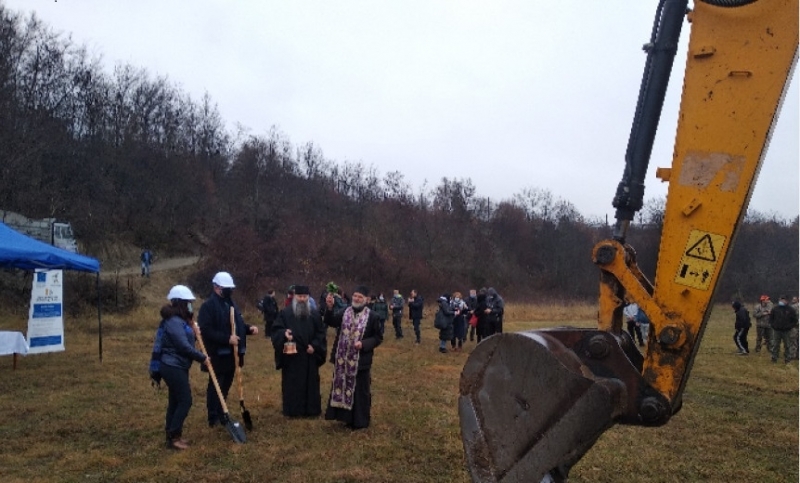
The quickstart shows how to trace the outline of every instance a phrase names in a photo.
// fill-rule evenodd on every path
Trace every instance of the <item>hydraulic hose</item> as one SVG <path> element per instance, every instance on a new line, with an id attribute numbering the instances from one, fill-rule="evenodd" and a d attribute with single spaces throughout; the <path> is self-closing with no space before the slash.
<path id="1" fill-rule="evenodd" d="M 680 36 L 684 16 L 687 10 L 688 0 L 661 0 L 658 7 L 650 40 L 644 47 L 647 57 L 635 113 L 625 157 L 625 169 L 612 203 L 616 211 L 615 215 L 616 221 L 613 238 L 623 243 L 630 222 L 643 205 L 644 193 L 644 180 L 647 170 L 669 80 Z"/>

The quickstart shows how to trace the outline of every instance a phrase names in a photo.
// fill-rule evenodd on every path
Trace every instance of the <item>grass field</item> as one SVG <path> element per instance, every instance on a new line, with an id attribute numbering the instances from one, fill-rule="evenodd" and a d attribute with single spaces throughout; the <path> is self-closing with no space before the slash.
<path id="1" fill-rule="evenodd" d="M 146 370 L 159 308 L 170 285 L 181 282 L 180 272 L 158 274 L 143 282 L 144 306 L 127 316 L 104 316 L 103 363 L 98 361 L 97 319 L 91 315 L 66 321 L 66 352 L 21 357 L 14 372 L 10 356 L 0 359 L 0 403 L 5 417 L 0 428 L 0 481 L 5 482 L 414 482 L 469 482 L 463 458 L 456 405 L 460 371 L 474 343 L 463 353 L 439 354 L 431 317 L 424 319 L 423 344 L 415 347 L 411 336 L 398 341 L 391 336 L 377 349 L 373 369 L 373 407 L 371 428 L 354 433 L 333 422 L 318 419 L 288 420 L 280 413 L 280 374 L 274 370 L 270 347 L 261 334 L 249 340 L 245 380 L 245 399 L 255 424 L 246 445 L 235 445 L 225 430 L 205 425 L 205 378 L 196 365 L 191 372 L 194 400 L 184 433 L 193 445 L 187 452 L 173 452 L 163 448 L 163 421 L 167 390 L 157 392 L 150 388 Z M 666 426 L 656 429 L 617 426 L 608 431 L 570 474 L 572 482 L 723 482 L 738 481 L 777 482 L 798 481 L 798 363 L 771 365 L 768 354 L 735 357 L 732 337 L 732 314 L 726 306 L 714 311 L 684 397 L 683 409 Z M 506 326 L 507 332 L 559 325 L 593 326 L 593 306 L 510 306 Z M 25 331 L 26 321 L 16 316 L 0 316 L 1 329 Z M 332 366 L 327 364 L 321 368 L 323 395 L 329 386 Z M 240 418 L 234 389 L 228 401 L 234 418 Z M 245 313 L 247 321 L 261 325 L 259 313 Z"/>

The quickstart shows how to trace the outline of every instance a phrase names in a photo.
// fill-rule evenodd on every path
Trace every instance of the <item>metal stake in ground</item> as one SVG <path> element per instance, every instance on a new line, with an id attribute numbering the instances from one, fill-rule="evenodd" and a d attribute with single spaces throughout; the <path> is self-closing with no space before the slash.
<path id="1" fill-rule="evenodd" d="M 228 409 L 213 368 L 209 360 L 208 370 L 222 407 L 223 413 L 221 421 L 232 438 L 234 442 L 242 444 L 246 442 L 246 435 L 240 423 L 231 419 Z M 195 321 L 194 326 L 198 343 L 202 352 L 208 357 L 208 355 L 201 336 L 199 327 Z"/>
<path id="2" fill-rule="evenodd" d="M 252 420 L 250 413 L 245 406 L 243 393 L 242 372 L 240 365 L 238 351 L 238 344 L 235 344 L 233 348 L 236 375 L 239 394 L 239 400 L 242 418 L 246 429 L 251 431 L 253 428 Z M 236 335 L 235 324 L 235 313 L 233 305 L 230 309 L 230 315 L 231 331 L 232 335 Z"/>

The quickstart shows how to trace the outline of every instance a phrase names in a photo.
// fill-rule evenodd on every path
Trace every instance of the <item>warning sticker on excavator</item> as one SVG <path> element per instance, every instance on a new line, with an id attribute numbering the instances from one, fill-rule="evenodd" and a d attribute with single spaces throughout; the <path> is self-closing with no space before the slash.
<path id="1" fill-rule="evenodd" d="M 686 248 L 681 260 L 675 282 L 679 284 L 702 290 L 708 290 L 719 260 L 719 256 L 726 240 L 724 236 L 698 230 L 692 230 L 687 241 Z"/>

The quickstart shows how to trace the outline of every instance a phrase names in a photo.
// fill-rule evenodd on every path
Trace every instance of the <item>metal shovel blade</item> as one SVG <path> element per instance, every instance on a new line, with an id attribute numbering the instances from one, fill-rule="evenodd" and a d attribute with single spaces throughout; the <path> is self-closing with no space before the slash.
<path id="1" fill-rule="evenodd" d="M 460 382 L 459 411 L 461 431 L 467 461 L 473 482 L 566 481 L 569 470 L 594 443 L 605 430 L 612 426 L 625 387 L 623 383 L 594 377 L 575 354 L 554 338 L 541 332 L 497 334 L 481 342 L 471 354 L 463 369 Z"/>
<path id="2" fill-rule="evenodd" d="M 253 424 L 250 412 L 245 408 L 244 401 L 240 399 L 240 405 L 241 413 L 245 428 L 249 431 L 253 429 Z"/>
<path id="3" fill-rule="evenodd" d="M 246 443 L 246 435 L 244 429 L 240 424 L 240 423 L 230 418 L 229 414 L 226 413 L 222 419 L 223 424 L 235 443 L 243 444 Z"/>

